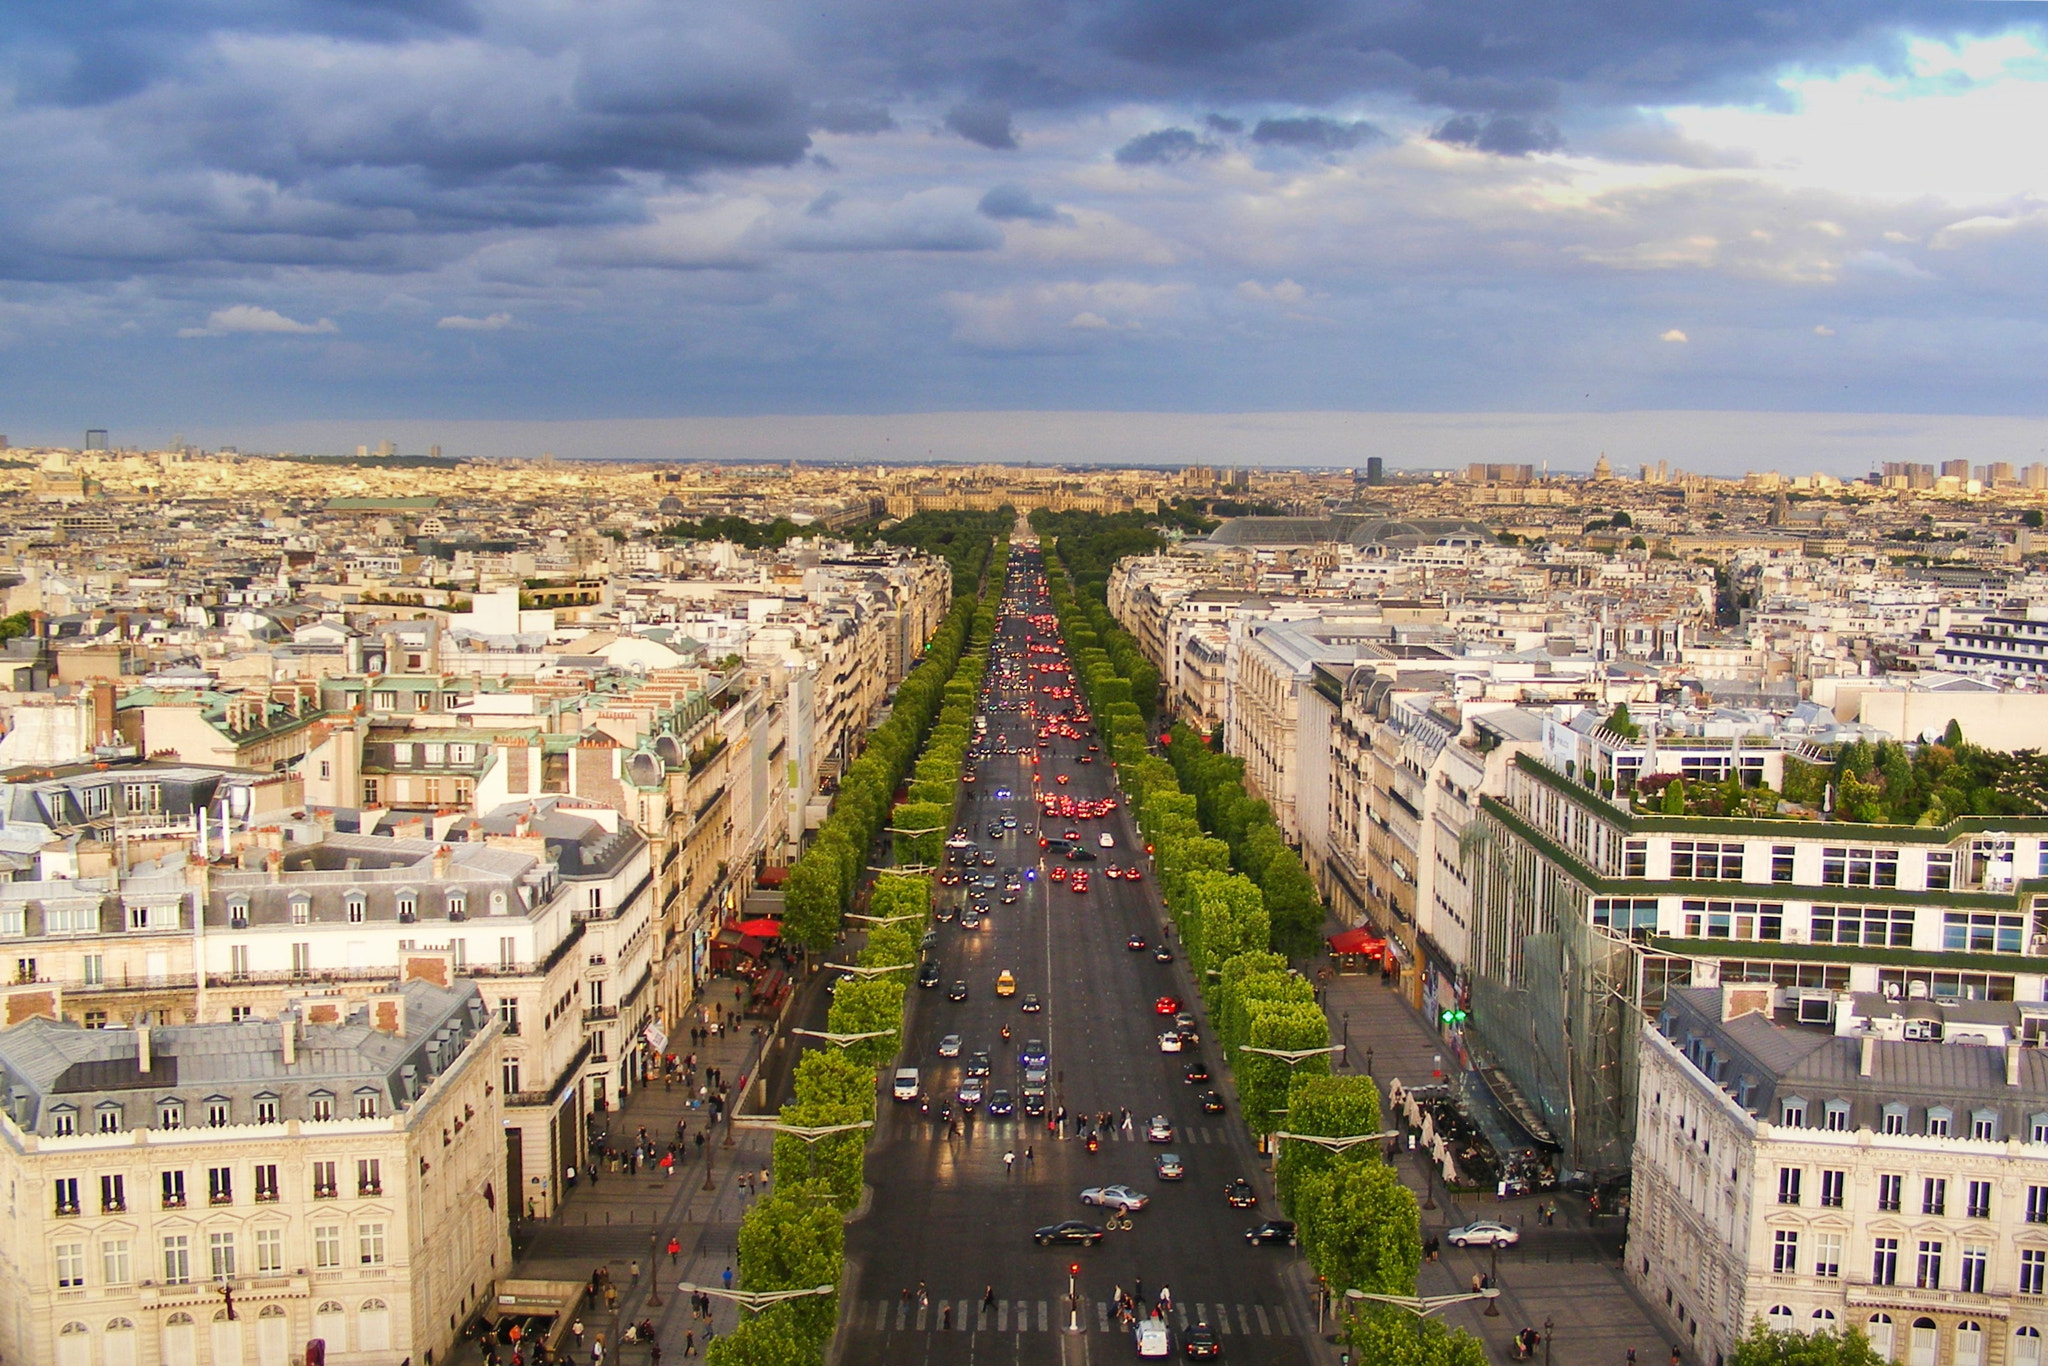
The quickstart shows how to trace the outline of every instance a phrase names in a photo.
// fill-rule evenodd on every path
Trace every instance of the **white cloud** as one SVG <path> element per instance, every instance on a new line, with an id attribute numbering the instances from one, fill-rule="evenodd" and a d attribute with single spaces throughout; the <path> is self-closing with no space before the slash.
<path id="1" fill-rule="evenodd" d="M 465 331 L 492 331 L 501 330 L 512 325 L 513 319 L 509 312 L 497 312 L 481 318 L 453 315 L 440 318 L 436 325 L 438 329 Z"/>
<path id="2" fill-rule="evenodd" d="M 1089 344 L 1088 338 L 1134 333 L 1171 315 L 1187 287 L 1175 284 L 1151 285 L 1128 281 L 1070 282 L 1015 287 L 989 294 L 954 292 L 943 297 L 955 317 L 954 340 L 978 350 L 1003 351 L 1065 350 Z"/>
<path id="3" fill-rule="evenodd" d="M 1284 278 L 1272 286 L 1266 286 L 1255 280 L 1242 281 L 1236 288 L 1237 295 L 1246 301 L 1298 305 L 1306 300 L 1308 290 L 1290 278 Z"/>
<path id="4" fill-rule="evenodd" d="M 1823 324 L 1817 325 L 1813 328 L 1813 335 L 1820 337 L 1833 337 L 1837 335 L 1836 330 L 1829 326 Z"/>
<path id="5" fill-rule="evenodd" d="M 1669 343 L 1685 343 L 1689 341 L 1689 337 L 1684 331 L 1673 328 L 1660 334 L 1660 340 Z"/>
<path id="6" fill-rule="evenodd" d="M 339 331 L 331 319 L 323 318 L 313 323 L 300 322 L 274 310 L 253 305 L 241 304 L 216 310 L 209 316 L 205 326 L 179 329 L 177 336 L 186 338 L 209 337 L 237 334 L 329 334 Z"/>

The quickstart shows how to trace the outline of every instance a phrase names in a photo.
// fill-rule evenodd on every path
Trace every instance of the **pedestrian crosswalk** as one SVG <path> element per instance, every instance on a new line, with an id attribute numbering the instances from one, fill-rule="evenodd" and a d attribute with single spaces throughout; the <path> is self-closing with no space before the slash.
<path id="1" fill-rule="evenodd" d="M 1117 1323 L 1113 1302 L 1096 1300 L 1075 1314 L 1063 1296 L 1056 1300 L 996 1300 L 993 1304 L 973 1299 L 935 1299 L 920 1303 L 907 1298 L 856 1301 L 850 1308 L 849 1329 L 864 1332 L 936 1332 L 1005 1333 L 1077 1331 L 1106 1333 L 1127 1331 Z M 1292 1314 L 1284 1304 L 1175 1302 L 1171 1317 L 1181 1331 L 1198 1322 L 1207 1324 L 1219 1334 L 1251 1337 L 1294 1336 L 1299 1332 Z"/>
<path id="2" fill-rule="evenodd" d="M 1057 1141 L 1039 1125 L 1021 1125 L 1001 1120 L 979 1120 L 961 1135 L 992 1136 L 1021 1143 L 1050 1143 Z M 1220 1145 L 1228 1142 L 1226 1125 L 1187 1125 L 1178 1130 L 1173 1142 L 1148 1145 L 1164 1151 L 1173 1151 L 1176 1145 Z M 947 1129 L 941 1124 L 918 1124 L 910 1126 L 909 1136 L 916 1140 L 932 1142 L 947 1141 Z M 1142 1129 L 1127 1134 L 1118 1129 L 1102 1135 L 1104 1142 L 1147 1143 Z M 1067 1142 L 1079 1141 L 1071 1136 Z"/>

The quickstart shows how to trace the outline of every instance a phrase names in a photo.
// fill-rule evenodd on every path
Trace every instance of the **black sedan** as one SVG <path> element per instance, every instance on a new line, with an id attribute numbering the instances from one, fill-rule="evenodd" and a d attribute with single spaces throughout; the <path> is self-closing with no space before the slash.
<path id="1" fill-rule="evenodd" d="M 948 1000 L 954 1002 L 965 1002 L 968 998 L 968 984 L 964 981 L 955 981 L 948 990 L 947 995 Z"/>
<path id="2" fill-rule="evenodd" d="M 1211 1076 L 1210 1072 L 1205 1063 L 1198 1059 L 1192 1059 L 1183 1064 L 1183 1078 L 1185 1083 L 1196 1084 L 1209 1081 Z"/>
<path id="3" fill-rule="evenodd" d="M 1234 1208 L 1248 1208 L 1257 1204 L 1258 1195 L 1247 1179 L 1241 1177 L 1234 1180 L 1226 1186 L 1225 1193 L 1227 1203 Z"/>
<path id="4" fill-rule="evenodd" d="M 1248 1244 L 1279 1244 L 1289 1246 L 1295 1246 L 1298 1238 L 1294 1221 L 1283 1219 L 1268 1220 L 1246 1232 L 1245 1237 Z"/>
<path id="5" fill-rule="evenodd" d="M 1221 1358 L 1222 1350 L 1219 1337 L 1215 1330 L 1205 1322 L 1198 1321 L 1183 1332 L 1183 1350 L 1186 1360 Z"/>
<path id="6" fill-rule="evenodd" d="M 1133 934 L 1126 939 L 1126 948 L 1133 952 L 1143 952 L 1148 946 L 1148 941 L 1143 935 Z"/>
<path id="7" fill-rule="evenodd" d="M 1217 1091 L 1209 1090 L 1201 1093 L 1198 1098 L 1198 1103 L 1203 1113 L 1218 1114 L 1225 1112 L 1225 1105 L 1223 1099 Z"/>
<path id="8" fill-rule="evenodd" d="M 1102 1227 L 1077 1220 L 1069 1220 L 1036 1229 L 1032 1236 L 1040 1246 L 1051 1246 L 1057 1244 L 1077 1244 L 1085 1246 L 1093 1246 L 1101 1242 L 1106 1233 Z"/>
<path id="9" fill-rule="evenodd" d="M 1154 952 L 1154 958 L 1157 963 L 1168 964 L 1173 961 L 1173 955 L 1167 944 L 1161 943 Z"/>

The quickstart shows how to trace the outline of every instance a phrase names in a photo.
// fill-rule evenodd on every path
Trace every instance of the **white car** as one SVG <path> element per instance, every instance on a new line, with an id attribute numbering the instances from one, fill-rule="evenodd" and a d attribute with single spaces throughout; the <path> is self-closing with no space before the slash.
<path id="1" fill-rule="evenodd" d="M 937 1052 L 940 1057 L 951 1058 L 959 1056 L 962 1050 L 962 1040 L 959 1034 L 948 1034 L 939 1042 Z"/>
<path id="2" fill-rule="evenodd" d="M 1146 1131 L 1146 1141 L 1154 1143 L 1172 1143 L 1174 1138 L 1174 1128 L 1172 1123 L 1166 1116 L 1156 1115 L 1149 1121 Z"/>
<path id="3" fill-rule="evenodd" d="M 1105 831 L 1098 836 L 1098 845 L 1102 848 L 1111 848 L 1115 847 L 1115 841 L 1112 834 Z"/>
<path id="4" fill-rule="evenodd" d="M 1463 1248 L 1473 1246 L 1513 1246 L 1519 1242 L 1519 1232 L 1516 1228 L 1495 1221 L 1481 1220 L 1450 1229 L 1444 1237 L 1453 1247 Z"/>
<path id="5" fill-rule="evenodd" d="M 1166 1053 L 1178 1053 L 1183 1051 L 1183 1038 L 1179 1032 L 1170 1030 L 1159 1035 L 1158 1042 L 1160 1051 Z"/>
<path id="6" fill-rule="evenodd" d="M 1129 1212 L 1141 1210 L 1148 1205 L 1150 1197 L 1122 1184 L 1085 1188 L 1079 1196 L 1082 1203 Z"/>
<path id="7" fill-rule="evenodd" d="M 1170 1336 L 1164 1320 L 1147 1318 L 1139 1321 L 1134 1331 L 1134 1337 L 1137 1356 L 1141 1358 L 1168 1358 L 1171 1354 Z"/>
<path id="8" fill-rule="evenodd" d="M 893 1077 L 892 1088 L 893 1098 L 898 1101 L 910 1101 L 918 1098 L 920 1086 L 920 1073 L 916 1067 L 903 1067 L 897 1069 Z"/>

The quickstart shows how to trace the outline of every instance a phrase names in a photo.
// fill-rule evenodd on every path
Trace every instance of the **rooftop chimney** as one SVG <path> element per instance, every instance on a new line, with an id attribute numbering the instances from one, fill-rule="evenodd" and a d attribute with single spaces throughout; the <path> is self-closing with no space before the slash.
<path id="1" fill-rule="evenodd" d="M 2005 1047 L 2005 1081 L 2007 1085 L 2015 1087 L 2021 1084 L 2021 1067 L 2022 1045 L 2016 1041 L 2007 1043 Z"/>
<path id="2" fill-rule="evenodd" d="M 139 1073 L 148 1074 L 152 1068 L 151 1045 L 151 1025 L 149 1012 L 143 1012 L 135 1018 L 134 1027 L 137 1034 L 137 1064 Z"/>
<path id="3" fill-rule="evenodd" d="M 437 880 L 445 878 L 448 873 L 451 854 L 451 849 L 447 844 L 437 845 L 432 860 L 432 876 Z"/>
<path id="4" fill-rule="evenodd" d="M 1859 1075 L 1866 1078 L 1873 1076 L 1877 1037 L 1873 1034 L 1866 1032 L 1860 1037 Z"/>
<path id="5" fill-rule="evenodd" d="M 296 1066 L 297 1046 L 297 1020 L 294 1012 L 287 1010 L 280 1013 L 283 1062 L 287 1067 Z"/>

